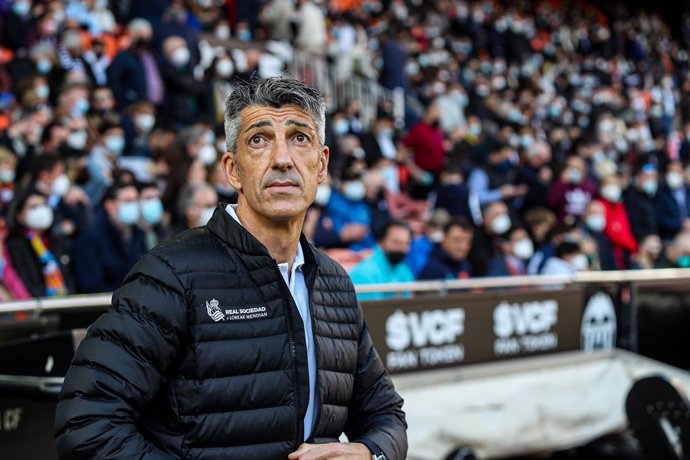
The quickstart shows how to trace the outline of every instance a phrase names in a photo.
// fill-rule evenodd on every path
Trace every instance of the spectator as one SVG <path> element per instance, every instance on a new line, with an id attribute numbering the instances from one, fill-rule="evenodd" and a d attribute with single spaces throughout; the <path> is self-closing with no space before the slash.
<path id="1" fill-rule="evenodd" d="M 624 204 L 628 216 L 630 227 L 634 237 L 639 241 L 648 235 L 658 233 L 658 226 L 655 208 L 655 197 L 658 187 L 658 174 L 656 166 L 652 164 L 646 163 L 639 168 L 635 174 L 632 185 L 626 189 L 624 196 Z"/>
<path id="2" fill-rule="evenodd" d="M 639 251 L 635 259 L 631 264 L 631 269 L 649 269 L 664 268 L 665 262 L 662 257 L 663 251 L 663 245 L 661 240 L 658 235 L 651 234 L 644 238 L 639 245 Z"/>
<path id="3" fill-rule="evenodd" d="M 141 100 L 149 101 L 156 106 L 160 106 L 163 102 L 165 94 L 165 86 L 152 47 L 152 38 L 153 34 L 151 25 L 146 19 L 138 18 L 130 22 L 127 27 L 130 42 L 130 46 L 117 54 L 108 70 L 108 80 L 119 106 L 124 107 Z"/>
<path id="4" fill-rule="evenodd" d="M 529 275 L 535 275 L 539 273 L 548 259 L 554 255 L 555 246 L 553 241 L 557 226 L 557 220 L 555 214 L 550 210 L 546 208 L 534 208 L 525 213 L 524 222 L 530 235 L 536 249 L 533 256 L 529 261 L 527 270 Z"/>
<path id="5" fill-rule="evenodd" d="M 631 231 L 626 210 L 621 200 L 622 191 L 621 190 L 620 179 L 616 176 L 609 176 L 601 180 L 600 193 L 603 204 L 606 210 L 606 223 L 605 234 L 612 243 L 617 269 L 624 269 L 629 265 L 630 255 L 636 253 L 638 248 L 637 243 Z"/>
<path id="6" fill-rule="evenodd" d="M 372 167 L 380 161 L 384 159 L 391 160 L 395 160 L 397 156 L 397 149 L 394 136 L 394 126 L 392 117 L 385 113 L 379 112 L 370 132 L 360 135 L 360 143 L 365 153 L 365 159 L 368 167 Z M 344 117 L 336 119 L 337 127 L 336 132 L 340 135 L 344 135 L 349 129 L 349 125 Z"/>
<path id="7" fill-rule="evenodd" d="M 400 221 L 391 221 L 383 226 L 377 238 L 377 245 L 370 256 L 351 269 L 350 276 L 354 284 L 372 284 L 414 281 L 414 275 L 404 261 L 409 252 L 412 239 L 412 231 L 406 224 Z M 397 296 L 393 293 L 374 292 L 358 294 L 359 300 L 379 300 Z"/>
<path id="8" fill-rule="evenodd" d="M 469 252 L 472 245 L 473 232 L 473 228 L 467 220 L 456 217 L 446 224 L 443 233 L 443 237 L 442 241 L 434 246 L 427 263 L 417 278 L 421 280 L 444 279 L 465 279 L 472 276 L 472 268 L 468 258 Z"/>
<path id="9" fill-rule="evenodd" d="M 187 43 L 182 37 L 173 35 L 165 39 L 163 43 L 163 61 L 161 65 L 161 74 L 165 83 L 166 93 L 164 105 L 164 115 L 177 127 L 185 126 L 193 123 L 198 120 L 201 102 L 205 89 L 205 85 L 194 77 L 191 62 L 191 52 Z"/>
<path id="10" fill-rule="evenodd" d="M 136 225 L 140 215 L 138 191 L 134 184 L 116 183 L 108 188 L 104 195 L 101 208 L 97 210 L 93 223 L 78 235 L 75 246 L 75 268 L 80 293 L 89 293 L 112 292 L 121 284 L 125 276 L 135 263 L 147 250 L 143 232 Z"/>
<path id="11" fill-rule="evenodd" d="M 678 161 L 670 161 L 667 165 L 663 183 L 655 197 L 655 203 L 654 203 L 659 230 L 659 234 L 663 241 L 670 241 L 682 230 L 690 229 L 690 190 L 686 184 L 683 173 L 683 165 Z"/>
<path id="12" fill-rule="evenodd" d="M 470 259 L 473 272 L 476 276 L 485 276 L 487 272 L 489 263 L 496 254 L 496 245 L 498 238 L 510 230 L 512 223 L 506 204 L 501 201 L 496 201 L 486 206 L 483 212 L 483 225 L 477 228 L 474 234 L 473 243 L 470 252 Z"/>
<path id="13" fill-rule="evenodd" d="M 146 244 L 146 249 L 149 250 L 156 246 L 161 242 L 166 240 L 171 236 L 167 222 L 163 222 L 164 216 L 164 209 L 162 204 L 160 191 L 156 184 L 152 183 L 142 183 L 139 189 L 139 196 L 141 213 L 139 221 L 139 226 L 144 232 L 144 236 Z"/>
<path id="14" fill-rule="evenodd" d="M 133 104 L 125 109 L 125 117 L 123 121 L 123 126 L 125 127 L 127 144 L 126 150 L 133 156 L 152 157 L 150 145 L 149 146 L 152 131 L 156 125 L 157 121 L 155 107 L 149 102 L 141 101 Z"/>
<path id="15" fill-rule="evenodd" d="M 412 196 L 416 198 L 420 197 L 424 198 L 438 178 L 439 175 L 445 164 L 446 150 L 443 133 L 440 129 L 440 120 L 441 114 L 438 105 L 431 105 L 427 110 L 422 120 L 410 129 L 409 133 L 403 138 L 403 144 L 412 150 L 414 163 L 429 174 L 429 178 L 425 182 Z"/>
<path id="16" fill-rule="evenodd" d="M 3 147 L 0 147 L 0 215 L 6 216 L 8 207 L 15 195 L 15 183 L 17 162 L 17 158 L 7 149 Z"/>
<path id="17" fill-rule="evenodd" d="M 8 12 L 4 13 L 2 29 L 2 43 L 14 52 L 27 48 L 27 38 L 32 27 L 34 18 L 32 10 L 32 0 L 14 0 L 11 4 Z"/>
<path id="18" fill-rule="evenodd" d="M 527 191 L 522 200 L 521 209 L 521 213 L 523 217 L 529 211 L 536 208 L 547 208 L 547 199 L 553 180 L 553 172 L 549 165 L 551 161 L 551 148 L 548 143 L 542 141 L 538 141 L 531 144 L 525 151 L 525 164 L 519 169 L 515 182 L 516 185 L 522 185 L 526 186 Z"/>
<path id="19" fill-rule="evenodd" d="M 477 196 L 481 206 L 501 200 L 510 200 L 524 196 L 527 192 L 527 187 L 523 185 L 517 186 L 513 185 L 516 174 L 515 166 L 516 154 L 509 144 L 495 143 L 490 148 L 487 159 L 478 166 L 472 169 L 468 179 L 468 186 L 470 191 Z"/>
<path id="20" fill-rule="evenodd" d="M 208 222 L 218 203 L 218 197 L 215 188 L 204 182 L 189 184 L 182 189 L 176 206 L 177 212 L 181 220 L 175 224 L 171 230 L 171 235 L 175 235 L 183 231 L 204 225 Z"/>
<path id="21" fill-rule="evenodd" d="M 596 186 L 591 181 L 587 175 L 587 171 L 585 163 L 583 159 L 577 156 L 571 156 L 566 161 L 565 166 L 551 188 L 548 195 L 548 205 L 556 212 L 558 220 L 568 225 L 572 225 L 583 216 L 588 205 L 596 192 Z"/>
<path id="22" fill-rule="evenodd" d="M 572 275 L 579 271 L 586 271 L 589 267 L 589 263 L 579 244 L 571 241 L 564 241 L 555 248 L 555 256 L 548 259 L 541 273 L 545 275 Z"/>
<path id="23" fill-rule="evenodd" d="M 106 122 L 103 122 L 98 129 L 99 137 L 87 160 L 87 168 L 89 175 L 89 180 L 84 186 L 85 192 L 90 196 L 93 203 L 99 203 L 108 187 L 113 184 L 113 173 L 117 166 L 118 160 L 122 154 L 125 147 L 124 131 L 120 125 Z"/>
<path id="24" fill-rule="evenodd" d="M 53 211 L 47 203 L 47 197 L 39 191 L 33 188 L 28 188 L 16 197 L 10 212 L 10 229 L 7 241 L 7 249 L 12 264 L 23 284 L 32 297 L 44 297 L 68 294 L 68 288 L 65 279 L 69 274 L 61 262 L 60 249 L 53 243 L 49 230 L 53 224 Z"/>
<path id="25" fill-rule="evenodd" d="M 534 252 L 534 246 L 526 230 L 521 227 L 513 227 L 507 235 L 507 239 L 500 242 L 499 247 L 500 252 L 490 261 L 486 276 L 494 277 L 509 276 L 518 276 L 527 274 L 527 265 Z"/>
<path id="26" fill-rule="evenodd" d="M 472 219 L 472 213 L 470 209 L 470 196 L 468 188 L 463 182 L 463 174 L 458 168 L 448 165 L 441 174 L 440 179 L 440 185 L 436 188 L 435 195 L 435 208 L 445 210 L 451 217 L 462 217 L 468 220 Z"/>
<path id="27" fill-rule="evenodd" d="M 297 33 L 294 41 L 297 48 L 318 57 L 323 56 L 326 49 L 327 34 L 325 17 L 320 7 L 315 4 L 313 0 L 297 0 L 298 8 L 295 14 L 294 18 L 297 28 Z"/>
<path id="28" fill-rule="evenodd" d="M 423 233 L 413 239 L 410 252 L 405 261 L 417 278 L 420 273 L 425 267 L 434 248 L 443 241 L 445 235 L 444 230 L 447 224 L 451 221 L 451 217 L 445 210 L 437 209 L 432 214 L 428 221 L 425 224 Z"/>
<path id="29" fill-rule="evenodd" d="M 464 111 L 468 104 L 468 99 L 464 89 L 461 84 L 458 83 L 448 84 L 446 92 L 439 96 L 434 100 L 433 104 L 438 105 L 440 110 L 443 115 L 440 119 L 440 126 L 444 133 L 452 139 L 461 139 L 464 135 L 468 127 Z"/>
<path id="30" fill-rule="evenodd" d="M 606 206 L 599 200 L 595 199 L 590 202 L 587 208 L 584 218 L 584 232 L 588 235 L 595 241 L 597 248 L 597 253 L 600 269 L 605 271 L 612 270 L 616 270 L 617 266 L 612 244 L 605 232 L 607 225 L 607 215 Z"/>

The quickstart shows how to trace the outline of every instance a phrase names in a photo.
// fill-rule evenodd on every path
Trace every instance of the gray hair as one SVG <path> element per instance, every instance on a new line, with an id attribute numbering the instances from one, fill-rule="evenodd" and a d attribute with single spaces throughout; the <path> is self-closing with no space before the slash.
<path id="1" fill-rule="evenodd" d="M 301 81 L 287 77 L 272 77 L 268 78 L 251 79 L 251 81 L 238 83 L 227 98 L 225 105 L 225 124 L 226 148 L 228 152 L 237 153 L 237 140 L 242 123 L 241 112 L 246 108 L 252 106 L 265 106 L 277 108 L 287 105 L 295 105 L 311 116 L 315 123 L 320 147 L 325 145 L 325 120 L 326 106 L 321 96 L 317 90 Z"/>

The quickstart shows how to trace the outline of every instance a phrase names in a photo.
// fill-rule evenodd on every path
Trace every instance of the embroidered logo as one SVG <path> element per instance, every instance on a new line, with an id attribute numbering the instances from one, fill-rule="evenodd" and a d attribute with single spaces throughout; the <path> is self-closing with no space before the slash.
<path id="1" fill-rule="evenodd" d="M 206 300 L 206 306 L 208 315 L 212 318 L 214 322 L 225 320 L 225 316 L 219 306 L 219 301 L 213 298 L 210 302 Z"/>

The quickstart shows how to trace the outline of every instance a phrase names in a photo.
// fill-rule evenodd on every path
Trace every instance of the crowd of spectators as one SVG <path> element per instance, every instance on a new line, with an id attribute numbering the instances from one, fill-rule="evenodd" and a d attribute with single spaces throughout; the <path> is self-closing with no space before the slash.
<path id="1" fill-rule="evenodd" d="M 330 64 L 338 85 L 354 75 L 374 80 L 389 89 L 402 88 L 409 102 L 402 125 L 392 118 L 392 107 L 383 100 L 371 125 L 362 122 L 360 100 L 351 100 L 328 113 L 326 143 L 331 147 L 330 178 L 320 187 L 303 229 L 308 238 L 348 267 L 356 283 L 384 282 L 665 267 L 690 267 L 690 64 L 685 46 L 659 17 L 619 5 L 605 9 L 580 1 L 348 0 L 154 0 L 142 2 L 97 0 L 0 0 L 0 276 L 3 281 L 0 299 L 113 291 L 143 252 L 184 230 L 206 223 L 218 201 L 234 202 L 238 194 L 226 183 L 219 159 L 225 151 L 222 120 L 224 98 L 237 80 L 283 73 L 294 49 Z"/>

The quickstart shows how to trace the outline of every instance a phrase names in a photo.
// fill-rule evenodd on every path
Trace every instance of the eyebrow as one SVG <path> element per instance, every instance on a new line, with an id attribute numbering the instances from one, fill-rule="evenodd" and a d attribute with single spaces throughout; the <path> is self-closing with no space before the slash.
<path id="1" fill-rule="evenodd" d="M 298 126 L 306 129 L 313 130 L 313 128 L 308 124 L 295 120 L 289 119 L 291 120 L 287 120 L 286 125 L 289 126 Z"/>
<path id="2" fill-rule="evenodd" d="M 268 126 L 272 126 L 271 122 L 269 121 L 259 121 L 247 127 L 247 130 L 264 127 Z"/>

